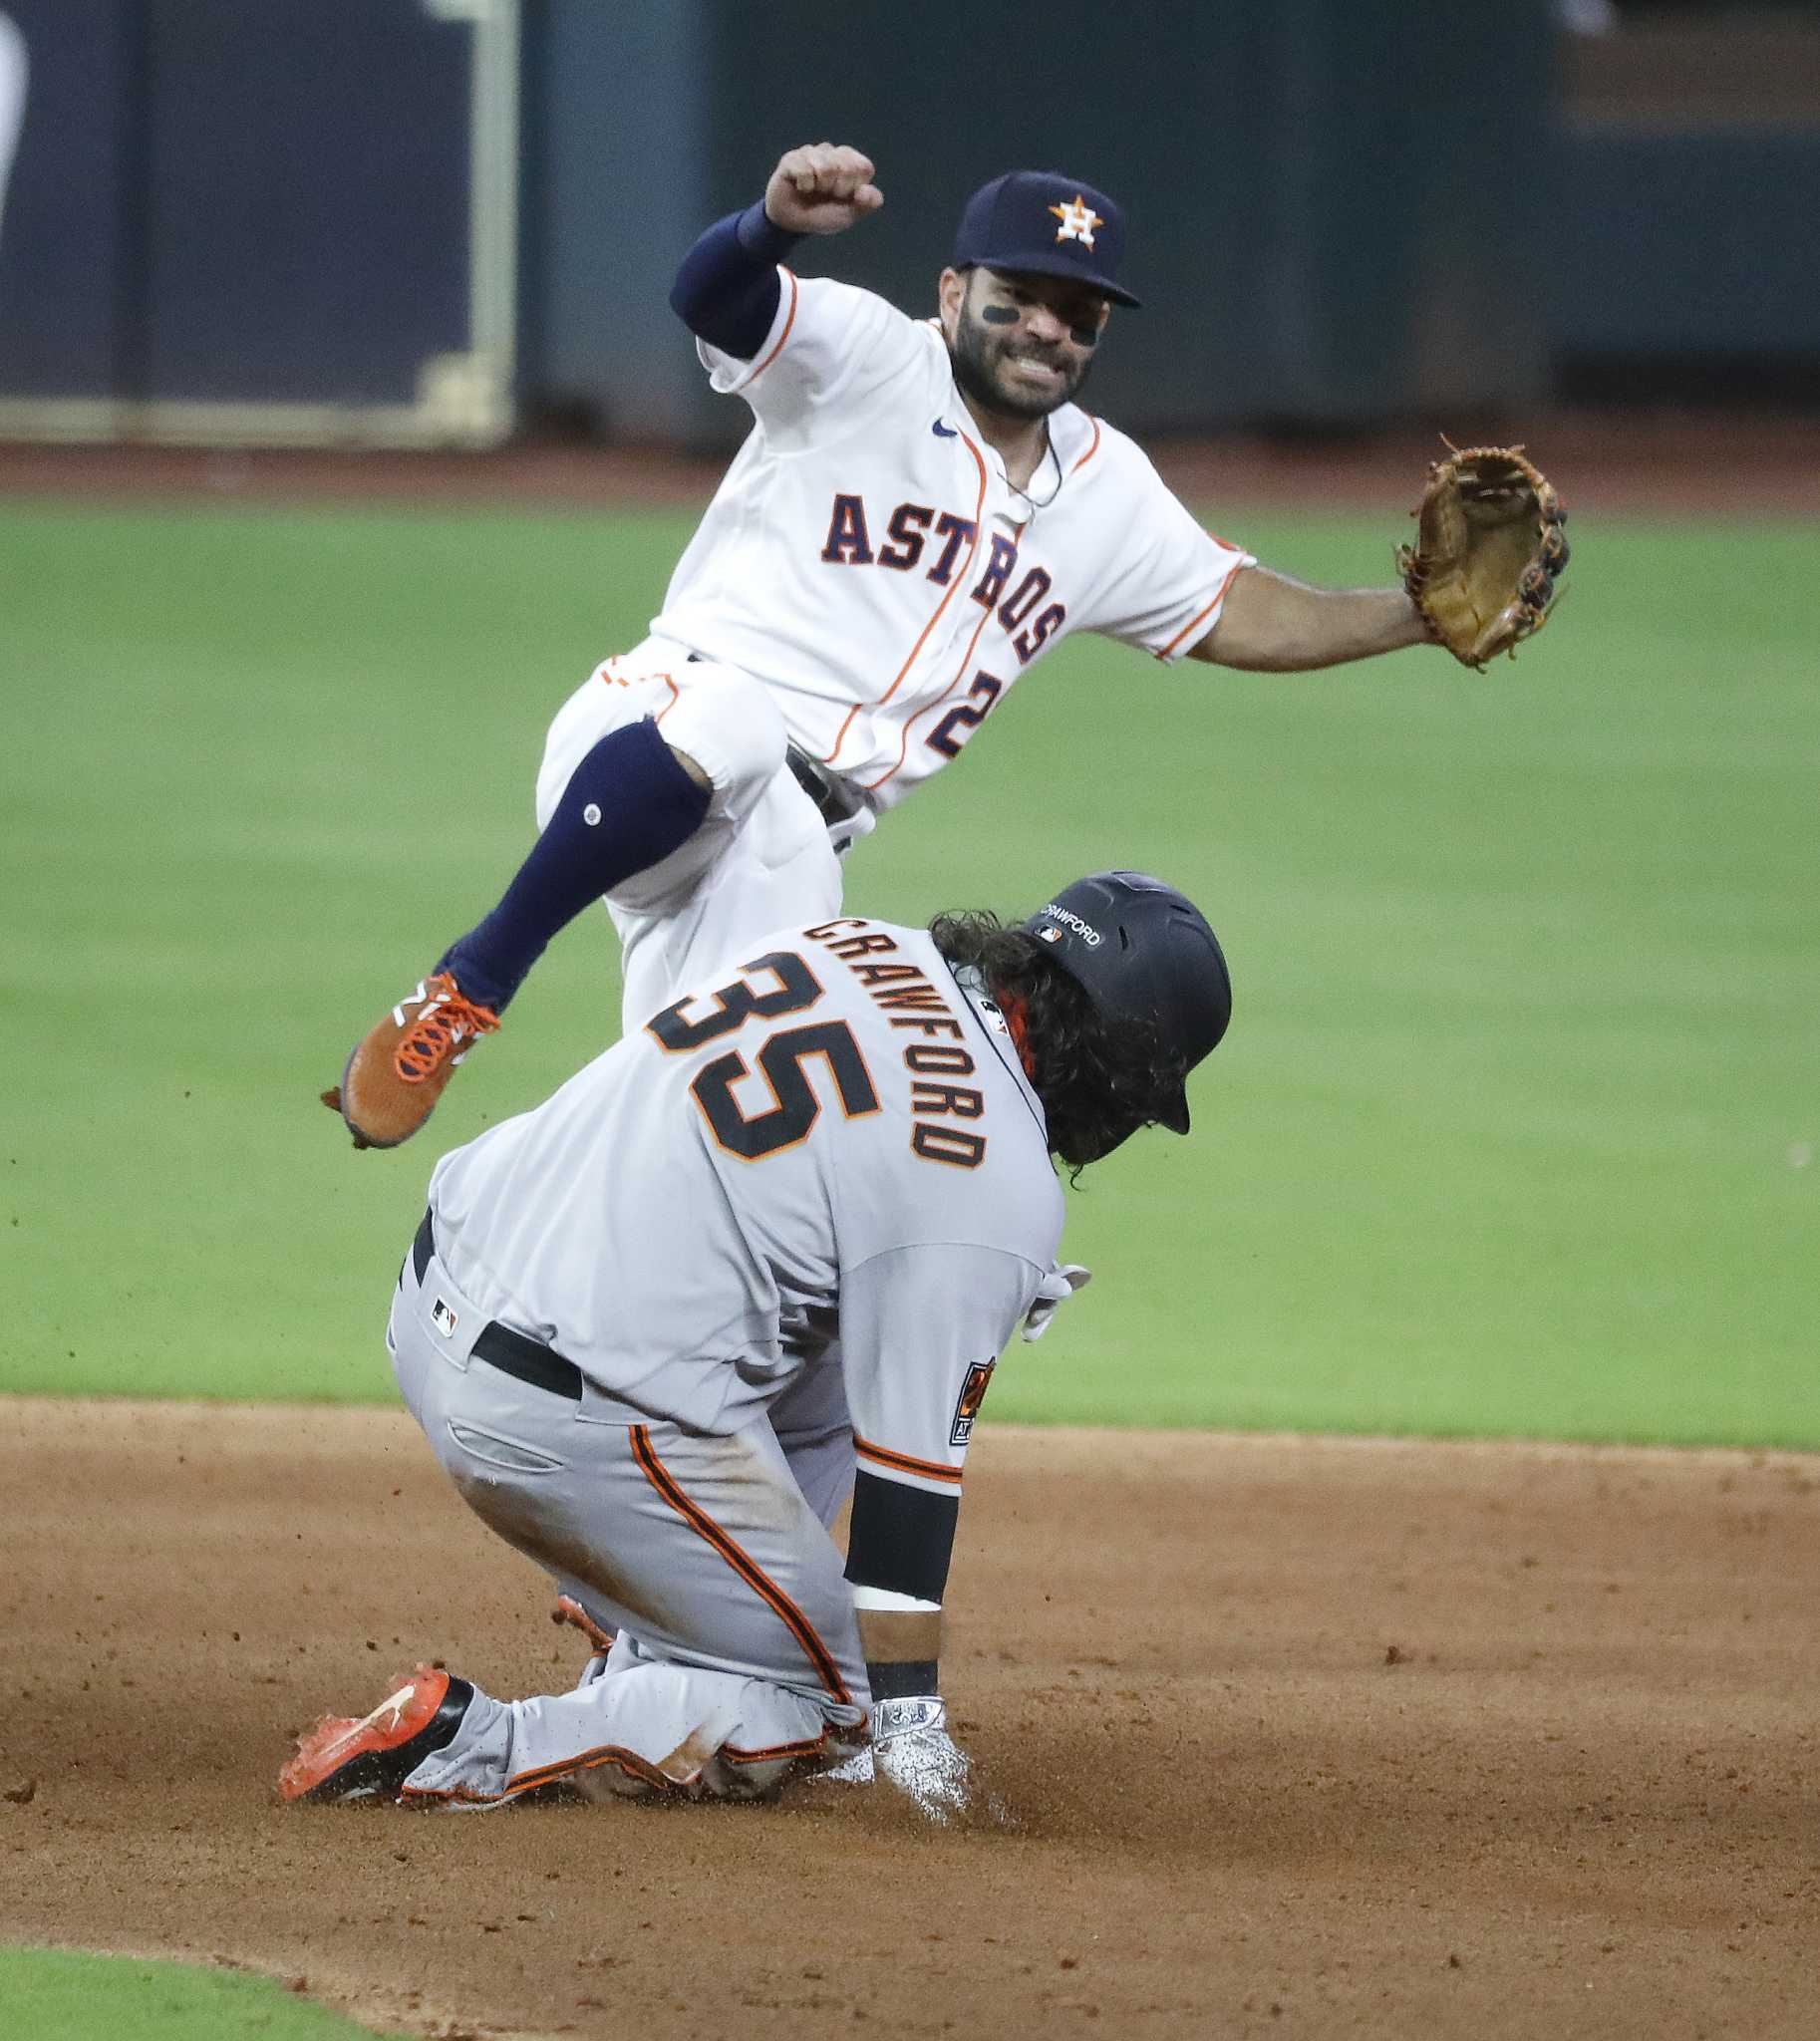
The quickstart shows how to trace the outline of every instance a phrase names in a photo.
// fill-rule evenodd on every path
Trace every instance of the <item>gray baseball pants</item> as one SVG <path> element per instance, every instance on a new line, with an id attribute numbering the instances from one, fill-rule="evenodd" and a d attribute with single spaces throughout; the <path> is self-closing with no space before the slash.
<path id="1" fill-rule="evenodd" d="M 410 1775 L 406 1796 L 486 1807 L 558 1780 L 583 1791 L 756 1798 L 795 1771 L 835 1762 L 866 1741 L 868 1686 L 851 1598 L 829 1527 L 852 1480 L 850 1435 L 836 1355 L 811 1362 L 760 1419 L 727 1436 L 701 1434 L 624 1409 L 622 1421 L 603 1420 L 598 1406 L 515 1378 L 472 1351 L 486 1320 L 433 1252 L 422 1271 L 407 1257 L 386 1334 L 403 1397 L 464 1500 L 495 1533 L 549 1571 L 601 1625 L 621 1633 L 599 1674 L 572 1691 L 507 1703 L 477 1692 L 453 1742 Z"/>

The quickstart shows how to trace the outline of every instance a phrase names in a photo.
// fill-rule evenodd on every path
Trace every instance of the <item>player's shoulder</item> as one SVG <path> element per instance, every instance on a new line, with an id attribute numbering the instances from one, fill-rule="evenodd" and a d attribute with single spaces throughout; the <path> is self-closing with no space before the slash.
<path id="1" fill-rule="evenodd" d="M 1135 438 L 1103 418 L 1069 404 L 1051 421 L 1052 440 L 1065 475 L 1090 484 L 1153 487 L 1162 485 L 1152 460 Z"/>
<path id="2" fill-rule="evenodd" d="M 784 383 L 801 382 L 816 388 L 824 405 L 836 401 L 863 407 L 904 402 L 913 389 L 920 404 L 945 370 L 946 354 L 928 328 L 873 291 L 832 278 L 795 279 L 779 311 L 774 356 L 782 366 Z"/>
<path id="3" fill-rule="evenodd" d="M 796 317 L 799 323 L 822 330 L 847 329 L 872 333 L 893 332 L 910 342 L 925 322 L 913 318 L 877 292 L 830 276 L 795 278 L 797 301 Z"/>

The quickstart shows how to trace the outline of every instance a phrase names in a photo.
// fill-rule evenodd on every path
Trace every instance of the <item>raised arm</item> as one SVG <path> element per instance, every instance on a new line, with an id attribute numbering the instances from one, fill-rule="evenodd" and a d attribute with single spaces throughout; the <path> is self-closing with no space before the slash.
<path id="1" fill-rule="evenodd" d="M 780 288 L 776 266 L 803 235 L 839 233 L 883 204 L 870 159 L 853 148 L 820 144 L 787 151 L 772 172 L 762 198 L 741 212 L 728 215 L 705 231 L 685 256 L 670 294 L 671 307 L 698 337 L 735 358 L 749 361 L 761 345 L 776 313 Z"/>
<path id="2" fill-rule="evenodd" d="M 1235 573 L 1214 627 L 1192 649 L 1190 656 L 1207 663 L 1250 671 L 1300 671 L 1325 668 L 1427 642 L 1428 633 L 1414 605 L 1401 587 L 1338 590 L 1316 588 L 1256 564 Z"/>

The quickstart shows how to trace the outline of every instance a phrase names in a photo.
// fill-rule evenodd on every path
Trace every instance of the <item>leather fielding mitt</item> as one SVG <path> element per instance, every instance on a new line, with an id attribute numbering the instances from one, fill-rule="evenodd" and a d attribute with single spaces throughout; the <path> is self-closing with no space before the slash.
<path id="1" fill-rule="evenodd" d="M 1432 464 L 1422 500 L 1411 514 L 1419 519 L 1416 541 L 1397 548 L 1396 561 L 1406 589 L 1434 641 L 1446 647 L 1462 663 L 1482 672 L 1490 658 L 1509 651 L 1542 626 L 1569 558 L 1563 512 L 1555 489 L 1517 446 L 1456 449 L 1449 444 L 1449 458 Z"/>

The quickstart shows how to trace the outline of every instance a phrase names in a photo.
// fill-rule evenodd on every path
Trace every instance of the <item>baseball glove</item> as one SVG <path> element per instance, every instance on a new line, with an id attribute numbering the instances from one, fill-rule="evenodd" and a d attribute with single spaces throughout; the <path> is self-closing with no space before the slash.
<path id="1" fill-rule="evenodd" d="M 1419 519 L 1415 543 L 1397 548 L 1396 560 L 1405 588 L 1434 640 L 1476 671 L 1542 626 L 1569 556 L 1563 512 L 1555 489 L 1517 446 L 1456 449 L 1449 444 L 1449 458 L 1432 464 L 1422 500 L 1411 514 Z"/>

